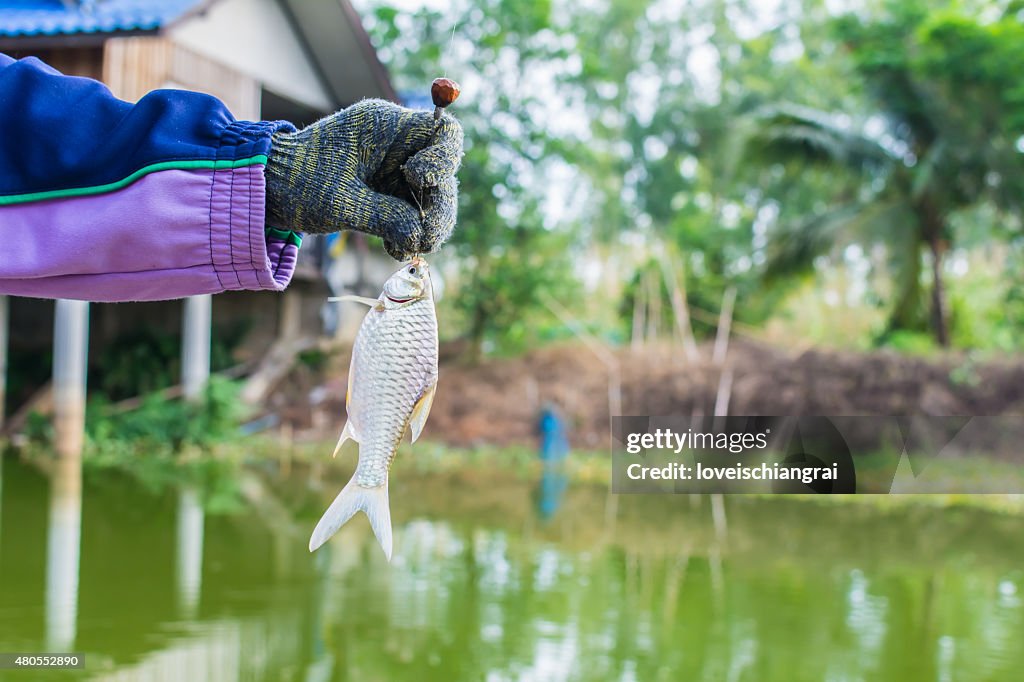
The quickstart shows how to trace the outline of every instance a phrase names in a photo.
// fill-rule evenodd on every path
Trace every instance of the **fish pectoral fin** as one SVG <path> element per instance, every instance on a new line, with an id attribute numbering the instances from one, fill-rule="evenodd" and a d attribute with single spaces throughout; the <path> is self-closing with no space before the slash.
<path id="1" fill-rule="evenodd" d="M 337 297 L 329 297 L 327 302 L 337 302 L 348 301 L 361 303 L 370 307 L 375 307 L 381 302 L 377 299 L 355 295 L 344 295 Z"/>
<path id="2" fill-rule="evenodd" d="M 336 457 L 342 446 L 347 440 L 351 439 L 358 443 L 360 440 L 352 424 L 351 418 L 346 423 L 340 435 L 339 439 L 332 455 L 332 457 Z"/>
<path id="3" fill-rule="evenodd" d="M 352 408 L 351 403 L 353 394 L 354 378 L 355 373 L 354 366 L 350 366 L 349 374 L 347 378 L 346 401 L 345 399 L 346 411 L 350 416 L 352 413 Z"/>
<path id="4" fill-rule="evenodd" d="M 424 427 L 430 412 L 437 385 L 435 380 L 423 393 L 415 405 L 410 416 L 410 423 L 411 437 L 412 443 L 416 441 L 420 435 Z"/>

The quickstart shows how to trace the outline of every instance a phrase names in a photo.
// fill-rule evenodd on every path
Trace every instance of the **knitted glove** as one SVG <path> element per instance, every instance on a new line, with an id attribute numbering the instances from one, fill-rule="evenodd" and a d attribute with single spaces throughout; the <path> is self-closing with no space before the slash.
<path id="1" fill-rule="evenodd" d="M 325 233 L 347 228 L 383 237 L 386 250 L 396 260 L 404 260 L 413 254 L 434 252 L 449 238 L 456 222 L 457 184 L 455 176 L 463 153 L 463 132 L 459 123 L 447 113 L 435 123 L 431 111 L 413 111 L 383 100 L 366 99 L 293 133 L 275 132 L 266 169 L 268 222 L 276 226 L 309 233 Z"/>

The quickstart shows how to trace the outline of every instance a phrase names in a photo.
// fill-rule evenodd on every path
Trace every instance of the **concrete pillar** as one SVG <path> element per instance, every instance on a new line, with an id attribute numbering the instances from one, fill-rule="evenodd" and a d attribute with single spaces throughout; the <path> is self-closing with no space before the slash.
<path id="1" fill-rule="evenodd" d="M 212 314 L 212 297 L 207 294 L 187 298 L 184 305 L 182 353 L 182 377 L 183 394 L 186 400 L 195 400 L 200 397 L 208 382 L 210 373 L 210 353 Z"/>
<path id="2" fill-rule="evenodd" d="M 4 457 L 0 456 L 0 510 L 2 510 L 3 486 L 3 465 Z M 0 517 L 0 527 L 2 527 L 2 517 Z M 2 537 L 0 537 L 0 545 L 2 545 Z"/>
<path id="3" fill-rule="evenodd" d="M 4 408 L 6 396 L 7 368 L 7 364 L 9 340 L 9 297 L 0 295 L 0 427 L 3 427 L 5 414 Z"/>
<path id="4" fill-rule="evenodd" d="M 179 611 L 183 616 L 190 617 L 194 615 L 199 603 L 201 592 L 204 539 L 204 513 L 198 491 L 193 486 L 185 486 L 179 490 L 177 517 L 176 580 Z M 200 295 L 187 298 L 184 304 L 182 340 L 182 376 L 183 398 L 188 401 L 199 401 L 209 381 L 212 319 L 212 295 Z"/>
<path id="5" fill-rule="evenodd" d="M 81 523 L 81 468 L 78 458 L 62 456 L 58 458 L 51 480 L 46 569 L 45 622 L 46 650 L 56 653 L 73 651 L 77 632 L 77 600 L 78 596 Z"/>
<path id="6" fill-rule="evenodd" d="M 88 343 L 89 313 L 89 302 L 60 299 L 56 303 L 54 335 L 53 386 L 55 446 L 59 457 L 79 461 L 84 437 L 84 428 Z"/>

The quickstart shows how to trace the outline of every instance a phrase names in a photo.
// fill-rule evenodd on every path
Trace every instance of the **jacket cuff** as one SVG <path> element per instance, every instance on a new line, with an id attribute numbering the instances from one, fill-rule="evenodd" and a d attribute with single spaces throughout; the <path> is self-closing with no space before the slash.
<path id="1" fill-rule="evenodd" d="M 268 228 L 265 224 L 265 166 L 259 163 L 246 166 L 214 171 L 210 196 L 210 221 L 209 230 L 211 258 L 219 285 L 225 290 L 265 290 L 282 291 L 289 283 L 294 273 L 302 236 L 294 232 Z"/>
<path id="2" fill-rule="evenodd" d="M 268 157 L 270 153 L 272 142 L 272 135 L 277 132 L 293 132 L 297 129 L 288 121 L 233 121 L 225 127 L 220 137 L 217 155 L 217 160 L 236 160 L 260 156 Z"/>

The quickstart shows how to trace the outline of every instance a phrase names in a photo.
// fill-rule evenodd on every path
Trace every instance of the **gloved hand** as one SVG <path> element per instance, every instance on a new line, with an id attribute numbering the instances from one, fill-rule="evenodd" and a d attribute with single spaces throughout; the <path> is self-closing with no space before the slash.
<path id="1" fill-rule="evenodd" d="M 350 229 L 383 237 L 386 250 L 396 260 L 404 260 L 415 253 L 429 253 L 439 248 L 450 236 L 456 220 L 457 202 L 457 172 L 463 152 L 463 132 L 459 123 L 446 113 L 435 124 L 432 111 L 413 111 L 383 100 L 367 99 L 327 117 L 295 133 L 275 133 L 266 169 L 268 222 L 273 226 L 317 234 Z"/>

